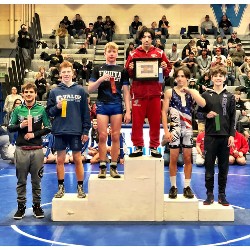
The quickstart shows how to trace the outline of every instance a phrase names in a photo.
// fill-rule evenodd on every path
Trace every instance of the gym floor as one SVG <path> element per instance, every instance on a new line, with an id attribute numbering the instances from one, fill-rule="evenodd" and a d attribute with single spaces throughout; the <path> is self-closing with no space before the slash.
<path id="1" fill-rule="evenodd" d="M 17 207 L 16 198 L 16 185 L 15 166 L 7 161 L 0 160 L 0 180 L 1 184 L 0 195 L 1 200 L 0 205 L 0 246 L 94 246 L 250 246 L 250 203 L 249 199 L 250 181 L 250 165 L 242 166 L 234 165 L 230 167 L 228 178 L 227 193 L 227 198 L 234 208 L 235 216 L 235 222 L 53 222 L 51 219 L 51 203 L 53 196 L 57 190 L 57 183 L 56 168 L 55 164 L 46 164 L 44 174 L 42 181 L 42 206 L 45 212 L 45 219 L 36 219 L 33 215 L 32 211 L 31 190 L 30 178 L 28 178 L 27 191 L 27 206 L 26 215 L 22 220 L 18 221 L 12 219 Z M 204 168 L 199 168 L 194 165 L 191 186 L 197 197 L 201 201 L 205 199 L 204 173 Z M 66 192 L 72 193 L 76 191 L 76 183 L 74 165 L 66 164 L 65 184 Z M 98 174 L 98 165 L 92 165 L 88 163 L 84 165 L 85 171 L 84 187 L 88 194 L 88 180 L 91 173 Z M 177 184 L 179 191 L 178 193 L 182 193 L 183 183 L 183 167 L 178 167 Z M 167 193 L 170 188 L 169 173 L 168 167 L 164 167 L 165 180 L 164 193 Z M 118 165 L 118 171 L 122 174 L 124 169 L 122 165 Z M 216 173 L 215 184 L 215 198 L 217 191 L 217 175 Z M 217 165 L 215 168 L 217 174 Z"/>

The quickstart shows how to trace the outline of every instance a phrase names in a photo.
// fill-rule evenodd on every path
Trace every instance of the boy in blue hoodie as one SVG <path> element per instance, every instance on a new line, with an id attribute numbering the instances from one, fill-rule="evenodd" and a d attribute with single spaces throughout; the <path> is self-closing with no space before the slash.
<path id="1" fill-rule="evenodd" d="M 64 178 L 65 173 L 64 169 L 64 165 L 66 154 L 66 148 L 68 147 L 72 151 L 77 180 L 77 198 L 85 198 L 86 195 L 83 189 L 84 170 L 81 156 L 82 142 L 88 141 L 88 135 L 91 125 L 89 108 L 88 105 L 87 94 L 81 86 L 72 81 L 73 73 L 73 67 L 71 63 L 67 61 L 60 64 L 60 75 L 62 79 L 61 83 L 55 89 L 51 90 L 47 103 L 47 107 L 46 109 L 50 117 L 53 117 L 52 133 L 55 137 L 54 147 L 57 152 L 57 167 L 58 187 L 58 191 L 55 195 L 55 198 L 61 198 L 65 195 Z"/>

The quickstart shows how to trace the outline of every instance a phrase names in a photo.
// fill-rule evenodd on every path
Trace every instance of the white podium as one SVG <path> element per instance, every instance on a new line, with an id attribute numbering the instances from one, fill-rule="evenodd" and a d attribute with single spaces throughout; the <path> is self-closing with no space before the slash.
<path id="1" fill-rule="evenodd" d="M 177 199 L 169 199 L 167 194 L 164 195 L 164 159 L 154 158 L 150 156 L 144 156 L 135 158 L 131 158 L 125 156 L 124 173 L 119 179 L 115 179 L 109 176 L 109 170 L 106 179 L 99 179 L 97 174 L 91 174 L 88 183 L 88 193 L 86 199 L 78 199 L 76 193 L 67 193 L 61 198 L 53 198 L 52 203 L 52 210 L 51 215 L 53 221 L 234 221 L 234 210 L 231 206 L 225 207 L 215 203 L 209 206 L 205 206 L 195 197 L 192 199 L 185 199 L 182 194 L 178 194 Z"/>

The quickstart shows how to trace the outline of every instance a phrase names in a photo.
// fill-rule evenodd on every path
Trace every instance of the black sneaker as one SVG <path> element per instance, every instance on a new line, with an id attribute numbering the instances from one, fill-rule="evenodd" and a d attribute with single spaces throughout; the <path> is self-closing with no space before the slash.
<path id="1" fill-rule="evenodd" d="M 183 189 L 183 196 L 186 198 L 190 199 L 194 198 L 194 195 L 191 188 L 188 186 L 187 187 Z"/>
<path id="2" fill-rule="evenodd" d="M 157 150 L 157 148 L 150 148 L 151 156 L 157 158 L 161 158 L 162 156 Z"/>
<path id="3" fill-rule="evenodd" d="M 138 146 L 138 148 L 137 146 L 134 152 L 129 154 L 129 157 L 138 157 L 143 155 L 142 147 Z"/>
<path id="4" fill-rule="evenodd" d="M 39 203 L 37 203 L 32 206 L 33 208 L 33 213 L 35 217 L 39 219 L 44 218 L 44 212 Z"/>
<path id="5" fill-rule="evenodd" d="M 118 172 L 116 167 L 112 168 L 114 167 L 110 167 L 110 176 L 114 178 L 120 178 L 121 177 L 119 173 Z"/>
<path id="6" fill-rule="evenodd" d="M 177 194 L 178 190 L 175 186 L 172 186 L 169 191 L 169 198 L 172 199 L 176 199 L 177 198 Z"/>
<path id="7" fill-rule="evenodd" d="M 65 189 L 63 184 L 59 184 L 58 187 L 58 192 L 53 196 L 56 198 L 62 198 L 63 197 L 65 193 Z"/>
<path id="8" fill-rule="evenodd" d="M 105 179 L 106 178 L 106 174 L 107 168 L 105 167 L 106 168 L 101 168 L 100 166 L 99 175 L 98 173 L 98 178 Z"/>
<path id="9" fill-rule="evenodd" d="M 80 198 L 85 198 L 86 196 L 86 194 L 83 189 L 83 185 L 77 185 L 77 197 Z"/>
<path id="10" fill-rule="evenodd" d="M 16 220 L 21 220 L 25 215 L 25 211 L 26 207 L 25 204 L 21 203 L 18 204 L 18 209 L 14 215 L 13 218 Z"/>
<path id="11" fill-rule="evenodd" d="M 203 203 L 203 205 L 209 205 L 213 204 L 214 200 L 214 196 L 213 193 L 209 193 L 207 194 L 207 198 Z"/>
<path id="12" fill-rule="evenodd" d="M 226 195 L 224 193 L 220 193 L 218 196 L 218 203 L 224 206 L 229 206 L 230 205 L 228 201 L 226 199 Z"/>

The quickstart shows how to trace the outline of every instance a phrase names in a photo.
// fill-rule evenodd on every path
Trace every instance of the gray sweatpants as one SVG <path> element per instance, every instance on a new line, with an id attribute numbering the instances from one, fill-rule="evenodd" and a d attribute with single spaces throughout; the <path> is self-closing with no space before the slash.
<path id="1" fill-rule="evenodd" d="M 33 199 L 33 203 L 40 203 L 41 201 L 41 179 L 43 175 L 43 162 L 44 158 L 43 151 L 42 149 L 32 150 L 23 150 L 19 147 L 16 147 L 16 150 L 14 156 L 16 168 L 17 184 L 17 202 L 20 203 L 26 203 L 26 191 L 27 177 L 30 172 L 31 176 L 32 192 Z"/>

